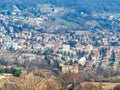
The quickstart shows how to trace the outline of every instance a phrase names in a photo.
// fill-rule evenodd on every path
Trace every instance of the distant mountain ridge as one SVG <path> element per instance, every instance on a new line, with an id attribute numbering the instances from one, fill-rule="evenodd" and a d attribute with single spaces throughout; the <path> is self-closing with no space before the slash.
<path id="1" fill-rule="evenodd" d="M 12 5 L 14 4 L 28 6 L 37 5 L 39 3 L 49 3 L 59 6 L 71 7 L 76 9 L 77 10 L 85 10 L 87 12 L 115 12 L 119 13 L 120 11 L 120 0 L 3 0 L 5 1 L 1 0 L 0 2 L 0 6 L 6 5 L 8 4 L 12 4 Z"/>

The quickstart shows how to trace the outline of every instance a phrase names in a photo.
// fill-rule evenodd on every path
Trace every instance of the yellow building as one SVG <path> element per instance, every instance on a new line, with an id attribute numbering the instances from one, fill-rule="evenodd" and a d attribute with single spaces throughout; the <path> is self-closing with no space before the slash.
<path id="1" fill-rule="evenodd" d="M 70 50 L 70 45 L 63 45 L 63 49 L 66 50 Z"/>
<path id="2" fill-rule="evenodd" d="M 62 64 L 60 65 L 62 73 L 66 73 L 69 72 L 74 73 L 78 73 L 79 68 L 78 65 L 66 65 Z"/>

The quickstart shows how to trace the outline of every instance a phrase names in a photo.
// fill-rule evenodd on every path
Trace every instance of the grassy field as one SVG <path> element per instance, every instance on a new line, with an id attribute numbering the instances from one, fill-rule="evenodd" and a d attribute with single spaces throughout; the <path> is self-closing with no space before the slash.
<path id="1" fill-rule="evenodd" d="M 91 84 L 97 87 L 98 88 L 100 89 L 98 90 L 113 90 L 113 89 L 116 85 L 120 85 L 120 83 L 116 83 L 108 82 L 86 82 L 82 83 L 83 87 L 85 84 Z"/>
<path id="2" fill-rule="evenodd" d="M 40 87 L 44 87 L 49 80 L 51 82 L 58 85 L 57 88 L 59 85 L 58 86 L 59 83 L 55 80 L 53 79 L 55 78 L 50 77 L 52 78 L 44 78 L 40 77 L 42 78 L 34 77 L 33 74 L 28 74 L 30 75 L 23 75 L 19 78 L 11 76 L 4 79 L 0 80 L 0 87 L 3 87 L 6 82 L 11 81 L 15 81 L 16 82 L 18 87 L 23 89 L 20 90 L 35 90 L 30 88 L 39 88 L 39 90 L 44 90 Z M 116 85 L 120 85 L 120 83 L 106 82 L 83 82 L 81 83 L 83 87 L 89 87 L 91 85 L 93 88 L 89 89 L 90 90 L 113 90 L 113 89 Z M 97 89 L 96 89 L 93 87 L 97 87 Z M 24 84 L 21 83 L 25 82 L 24 83 Z M 82 89 L 85 90 L 87 89 Z"/>
<path id="3" fill-rule="evenodd" d="M 56 17 L 55 22 L 60 23 L 58 24 L 64 25 L 68 27 L 70 27 L 74 29 L 79 28 L 79 25 L 77 23 L 71 22 L 68 21 L 59 17 Z"/>

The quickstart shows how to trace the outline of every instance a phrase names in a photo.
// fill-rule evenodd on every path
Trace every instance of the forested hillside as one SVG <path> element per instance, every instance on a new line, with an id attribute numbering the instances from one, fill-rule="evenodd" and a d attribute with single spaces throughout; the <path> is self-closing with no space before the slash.
<path id="1" fill-rule="evenodd" d="M 5 1 L 1 0 L 0 2 L 0 6 L 2 6 L 8 4 L 14 4 L 26 6 L 35 5 L 39 3 L 49 3 L 59 6 L 63 6 L 67 7 L 74 8 L 77 10 L 83 10 L 87 12 L 118 12 L 116 13 L 120 12 L 119 5 L 120 7 L 120 1 L 118 0 L 3 0 Z"/>

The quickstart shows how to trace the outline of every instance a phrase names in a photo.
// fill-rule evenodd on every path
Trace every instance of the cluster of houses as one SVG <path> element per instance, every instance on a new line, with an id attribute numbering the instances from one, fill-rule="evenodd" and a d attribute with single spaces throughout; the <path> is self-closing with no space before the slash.
<path id="1" fill-rule="evenodd" d="M 79 65 L 82 65 L 84 68 L 84 70 L 91 70 L 100 66 L 103 67 L 105 67 L 109 65 L 113 65 L 112 66 L 115 70 L 119 64 L 120 60 L 120 50 L 119 46 L 109 46 L 105 44 L 98 46 L 96 46 L 89 42 L 96 42 L 93 40 L 94 41 L 89 41 L 91 38 L 91 36 L 84 34 L 80 35 L 76 34 L 72 35 L 67 33 L 68 34 L 61 35 L 63 34 L 54 34 L 40 33 L 36 33 L 32 31 L 29 31 L 25 30 L 19 33 L 14 33 L 12 37 L 2 32 L 2 27 L 1 25 L 0 40 L 0 44 L 1 50 L 6 50 L 21 53 L 17 58 L 20 62 L 24 62 L 24 60 L 30 60 L 28 61 L 37 60 L 45 60 L 47 56 L 47 60 L 54 63 L 51 64 L 55 66 L 57 61 L 58 65 L 58 69 L 60 67 L 62 72 L 66 72 L 69 71 L 74 72 L 78 72 L 79 70 Z M 75 46 L 71 46 L 69 43 L 70 41 L 74 41 L 73 40 L 76 42 Z M 105 40 L 102 42 L 106 43 Z M 84 46 L 83 42 L 86 43 Z M 86 39 L 87 38 L 89 39 Z"/>
<path id="2" fill-rule="evenodd" d="M 16 7 L 14 7 L 15 9 L 12 14 L 13 20 L 11 20 L 16 22 L 9 22 L 10 17 L 8 16 L 0 15 L 0 21 L 4 24 L 0 24 L 0 48 L 2 51 L 6 50 L 14 53 L 18 53 L 19 54 L 16 58 L 19 62 L 23 63 L 26 60 L 32 61 L 35 60 L 47 60 L 51 66 L 53 66 L 59 70 L 64 73 L 69 71 L 71 72 L 78 73 L 80 69 L 81 65 L 83 68 L 83 70 L 91 70 L 96 69 L 99 67 L 104 67 L 104 68 L 111 65 L 111 67 L 115 69 L 119 66 L 120 60 L 120 33 L 116 33 L 110 32 L 106 30 L 102 32 L 95 32 L 94 34 L 89 31 L 81 31 L 83 30 L 75 31 L 68 31 L 63 34 L 58 34 L 46 33 L 38 32 L 29 28 L 29 24 L 27 27 L 27 25 L 25 26 L 21 21 L 17 20 L 16 14 L 18 13 L 20 15 L 19 18 L 20 20 L 23 19 L 23 17 L 21 14 L 20 10 Z M 48 19 L 47 17 L 57 13 L 59 12 L 63 12 L 65 8 L 52 8 L 52 7 L 48 5 L 52 9 L 48 8 L 41 8 L 44 13 L 48 13 L 48 16 L 44 15 L 38 18 L 26 18 L 24 17 L 26 21 L 26 23 L 33 24 L 34 23 L 39 26 L 43 22 Z M 16 32 L 17 28 L 22 29 L 20 32 Z M 5 27 L 8 26 L 8 28 Z"/>

